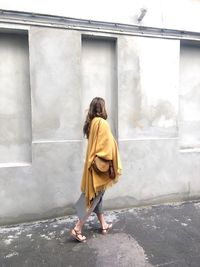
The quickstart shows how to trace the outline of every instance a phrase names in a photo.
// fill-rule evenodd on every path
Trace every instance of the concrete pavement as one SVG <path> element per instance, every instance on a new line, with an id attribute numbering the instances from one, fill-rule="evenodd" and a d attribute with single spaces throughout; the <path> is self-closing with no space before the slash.
<path id="1" fill-rule="evenodd" d="M 196 267 L 200 267 L 200 203 L 196 202 L 182 203 L 164 205 L 149 207 L 128 209 L 106 212 L 106 217 L 109 222 L 113 221 L 113 229 L 105 236 L 101 235 L 95 215 L 91 216 L 85 226 L 84 233 L 87 237 L 87 242 L 83 244 L 77 242 L 69 237 L 69 232 L 76 219 L 76 216 L 70 216 L 37 222 L 8 226 L 0 228 L 0 267 L 38 267 L 42 266 L 55 267 L 80 267 L 108 267 L 113 266 L 132 267 L 157 266 L 184 267 L 189 266 Z"/>

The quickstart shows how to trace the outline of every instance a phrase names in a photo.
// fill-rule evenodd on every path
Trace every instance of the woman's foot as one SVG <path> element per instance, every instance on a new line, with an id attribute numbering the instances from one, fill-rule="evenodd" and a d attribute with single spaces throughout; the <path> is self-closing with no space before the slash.
<path id="1" fill-rule="evenodd" d="M 113 226 L 111 222 L 110 224 L 107 224 L 102 227 L 102 234 L 107 234 L 112 227 Z"/>
<path id="2" fill-rule="evenodd" d="M 71 235 L 72 237 L 80 242 L 85 242 L 86 241 L 86 237 L 83 235 L 82 234 L 80 230 L 76 230 L 74 227 L 71 231 Z"/>

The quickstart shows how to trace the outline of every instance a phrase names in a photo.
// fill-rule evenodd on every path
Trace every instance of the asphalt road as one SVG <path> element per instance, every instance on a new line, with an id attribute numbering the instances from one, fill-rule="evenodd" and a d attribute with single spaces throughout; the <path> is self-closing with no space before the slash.
<path id="1" fill-rule="evenodd" d="M 159 266 L 182 267 L 190 266 L 195 267 L 200 267 L 200 203 L 197 202 L 193 203 L 186 203 L 170 205 L 163 205 L 145 208 L 137 208 L 114 211 L 107 211 L 105 214 L 108 222 L 113 222 L 113 229 L 106 235 L 102 235 L 95 214 L 90 217 L 84 228 L 84 233 L 87 237 L 87 243 L 78 243 L 69 236 L 69 232 L 76 220 L 76 216 L 70 216 L 31 223 L 15 225 L 6 227 L 0 227 L 0 267 L 38 267 L 42 266 L 55 267 L 91 267 L 108 267 L 112 266 L 129 267 Z"/>

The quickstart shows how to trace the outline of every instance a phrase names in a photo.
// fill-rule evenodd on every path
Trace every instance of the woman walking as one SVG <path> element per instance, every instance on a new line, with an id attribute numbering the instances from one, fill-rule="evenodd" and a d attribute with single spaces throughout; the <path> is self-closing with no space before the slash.
<path id="1" fill-rule="evenodd" d="M 103 195 L 106 189 L 116 183 L 120 174 L 122 169 L 117 144 L 111 132 L 108 122 L 106 121 L 107 115 L 104 98 L 95 97 L 90 104 L 89 110 L 85 122 L 83 129 L 83 134 L 87 137 L 88 141 L 87 151 L 81 185 L 81 189 L 82 193 L 75 206 L 79 220 L 71 231 L 71 236 L 81 242 L 86 242 L 86 237 L 82 233 L 82 227 L 92 212 L 95 212 L 101 225 L 102 233 L 105 234 L 112 228 L 112 224 L 106 223 L 103 213 L 102 206 Z"/>

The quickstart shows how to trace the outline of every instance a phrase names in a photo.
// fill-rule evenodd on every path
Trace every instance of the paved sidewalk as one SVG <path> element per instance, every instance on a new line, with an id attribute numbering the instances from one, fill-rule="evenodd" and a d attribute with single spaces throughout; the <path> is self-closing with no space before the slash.
<path id="1" fill-rule="evenodd" d="M 200 203 L 184 203 L 186 204 L 167 205 L 155 206 L 151 208 L 137 208 L 106 212 L 106 217 L 108 221 L 112 221 L 114 225 L 112 230 L 105 236 L 101 235 L 99 229 L 99 225 L 94 215 L 91 216 L 84 229 L 84 232 L 87 237 L 87 242 L 83 244 L 77 242 L 69 237 L 69 232 L 75 221 L 75 217 L 73 216 L 38 222 L 7 227 L 0 227 L 0 267 L 41 267 L 39 266 L 58 267 L 85 267 L 108 267 L 112 266 L 127 267 L 161 266 L 182 267 L 189 266 L 196 267 L 200 267 Z"/>

